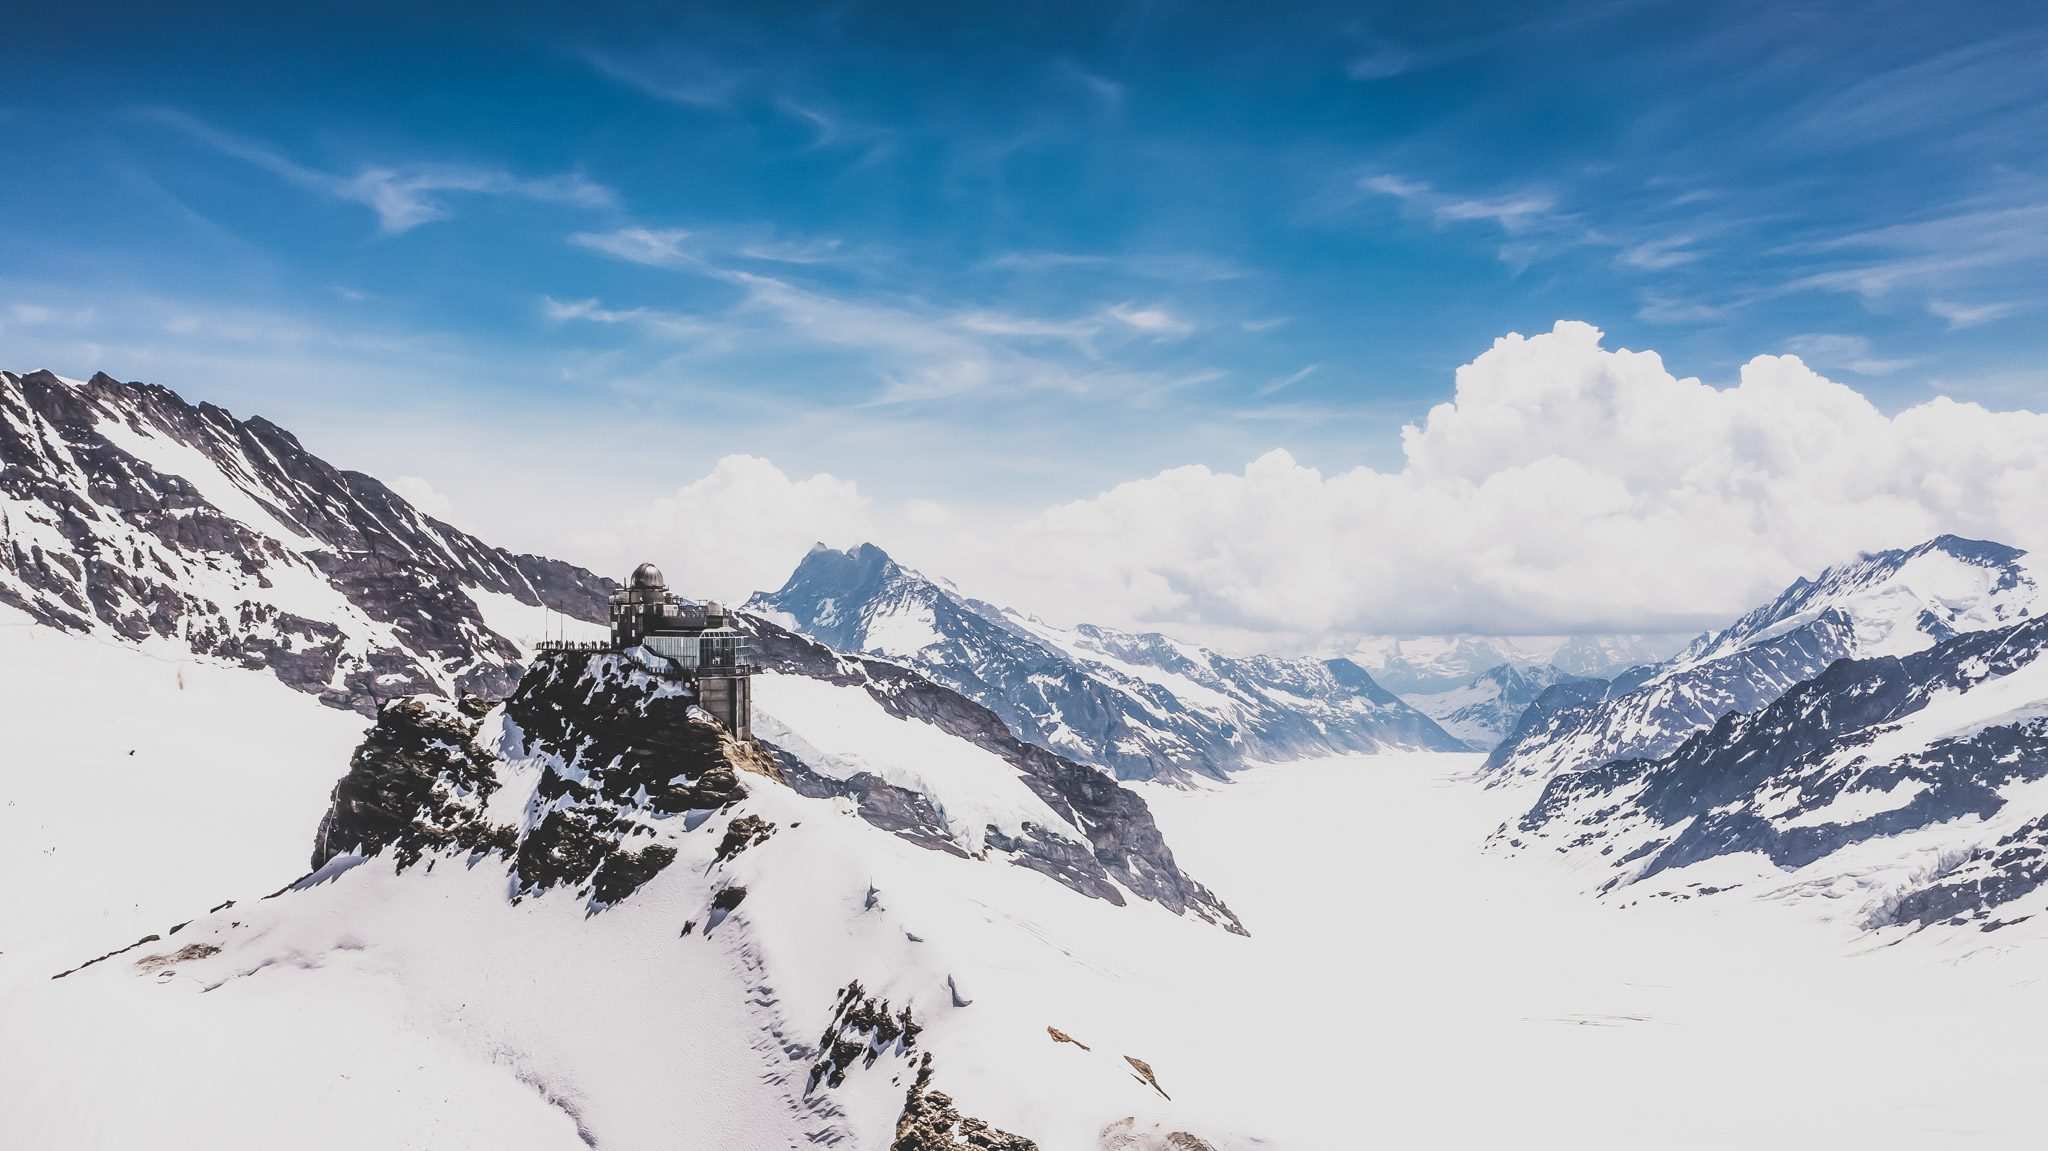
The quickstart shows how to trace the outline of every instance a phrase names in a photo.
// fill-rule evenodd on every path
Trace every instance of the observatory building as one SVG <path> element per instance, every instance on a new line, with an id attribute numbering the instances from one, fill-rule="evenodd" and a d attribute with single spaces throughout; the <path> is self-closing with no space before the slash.
<path id="1" fill-rule="evenodd" d="M 643 563 L 634 571 L 626 587 L 610 596 L 611 647 L 622 651 L 637 646 L 671 664 L 677 672 L 697 683 L 699 705 L 739 738 L 750 736 L 750 674 L 744 637 L 731 626 L 725 608 L 716 602 L 686 603 L 667 591 L 662 571 L 651 563 Z"/>

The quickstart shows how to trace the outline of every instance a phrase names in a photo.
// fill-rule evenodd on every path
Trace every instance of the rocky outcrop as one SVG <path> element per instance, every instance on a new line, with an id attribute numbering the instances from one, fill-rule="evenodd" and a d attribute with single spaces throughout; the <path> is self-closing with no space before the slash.
<path id="1" fill-rule="evenodd" d="M 97 376 L 80 384 L 41 371 L 22 376 L 0 371 L 0 601 L 53 628 L 104 632 L 129 640 L 166 638 L 202 655 L 273 672 L 283 683 L 369 715 L 385 700 L 426 692 L 502 697 L 518 682 L 520 649 L 485 623 L 472 589 L 595 622 L 604 620 L 610 584 L 573 564 L 495 549 L 420 512 L 373 477 L 335 468 L 306 450 L 290 433 L 261 417 L 243 420 L 212 404 L 191 405 L 168 389 Z"/>
<path id="2" fill-rule="evenodd" d="M 890 1151 L 961 1151 L 966 1148 L 981 1151 L 1038 1151 L 1036 1141 L 1003 1131 L 978 1118 L 962 1115 L 948 1094 L 932 1089 L 933 1061 L 930 1053 L 925 1053 L 899 1119 Z"/>
<path id="3" fill-rule="evenodd" d="M 594 908 L 617 904 L 675 860 L 672 846 L 637 842 L 684 813 L 727 807 L 745 796 L 743 774 L 778 775 L 765 750 L 735 737 L 695 708 L 690 685 L 648 671 L 623 655 L 557 654 L 538 659 L 509 700 L 495 706 L 470 696 L 458 704 L 427 695 L 386 704 L 340 783 L 316 839 L 315 868 L 337 855 L 390 853 L 402 869 L 433 853 L 494 853 L 506 859 L 515 895 L 566 886 L 588 898 Z M 518 812 L 493 811 L 491 800 L 507 778 L 534 775 L 532 796 Z M 767 837 L 761 827 L 748 826 L 742 838 Z"/>
<path id="4" fill-rule="evenodd" d="M 514 828 L 493 826 L 482 818 L 482 808 L 499 786 L 494 757 L 475 743 L 480 722 L 490 705 L 471 695 L 456 704 L 434 695 L 397 700 L 380 709 L 377 722 L 352 756 L 348 773 L 336 784 L 329 810 L 318 827 L 312 863 L 315 870 L 337 855 L 391 851 L 401 867 L 414 865 L 426 853 L 444 851 L 509 853 L 518 845 Z"/>

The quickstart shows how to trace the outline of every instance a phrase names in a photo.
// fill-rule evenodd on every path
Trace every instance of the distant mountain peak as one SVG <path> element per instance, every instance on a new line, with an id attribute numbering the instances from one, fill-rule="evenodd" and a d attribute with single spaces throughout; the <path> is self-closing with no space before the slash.
<path id="1" fill-rule="evenodd" d="M 2000 543 L 1943 535 L 1914 546 L 1869 553 L 1794 581 L 1772 601 L 1753 609 L 1720 631 L 1707 633 L 1670 661 L 1618 678 L 1603 696 L 1530 717 L 1492 754 L 1487 768 L 1513 775 L 1548 775 L 1595 766 L 1615 759 L 1666 754 L 1694 732 L 1713 726 L 1723 716 L 1763 707 L 1838 659 L 1909 655 L 1963 634 L 2006 626 L 2040 614 L 2043 595 L 2020 550 Z"/>
<path id="2" fill-rule="evenodd" d="M 1018 736 L 1131 779 L 1196 772 L 1217 776 L 1253 760 L 1394 748 L 1461 749 L 1462 745 L 1350 662 L 1227 657 L 1156 634 L 1131 634 L 1086 624 L 1068 629 L 964 595 L 950 584 L 901 565 L 872 543 L 849 549 L 813 548 L 779 590 L 754 596 L 747 607 L 832 647 L 900 660 L 994 710 Z"/>

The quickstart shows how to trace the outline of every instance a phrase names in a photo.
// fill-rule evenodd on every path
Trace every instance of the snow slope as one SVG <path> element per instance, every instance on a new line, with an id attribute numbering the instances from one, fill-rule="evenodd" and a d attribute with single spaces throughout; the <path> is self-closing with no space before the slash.
<path id="1" fill-rule="evenodd" d="M 0 713 L 6 716 L 0 767 L 0 988 L 21 979 L 44 980 L 52 972 L 229 899 L 264 895 L 303 870 L 308 822 L 318 820 L 337 771 L 364 730 L 365 720 L 290 690 L 267 675 L 199 659 L 178 645 L 64 634 L 0 606 Z"/>
<path id="2" fill-rule="evenodd" d="M 684 854 L 627 900 L 596 914 L 566 889 L 508 903 L 503 870 L 453 860 L 396 873 L 387 858 L 336 867 L 305 888 L 198 920 L 176 936 L 0 1001 L 14 1041 L 0 1046 L 0 1145 L 73 1148 L 470 1147 L 885 1147 L 922 1051 L 959 1109 L 1053 1151 L 1166 1151 L 1181 1131 L 1220 1151 L 1367 1146 L 2024 1147 L 2048 1137 L 2034 1024 L 2048 1004 L 2032 955 L 1957 935 L 1871 950 L 1795 906 L 1746 899 L 1608 905 L 1583 899 L 1569 861 L 1495 858 L 1477 849 L 1486 829 L 1511 812 L 1516 790 L 1471 787 L 1472 756 L 1395 755 L 1274 765 L 1222 787 L 1145 789 L 1189 866 L 1215 881 L 1253 930 L 1242 938 L 1143 902 L 1119 909 L 1024 870 L 927 850 L 821 801 L 760 780 L 741 806 L 780 830 L 725 863 L 708 852 L 734 811 L 666 839 Z M 922 1024 L 914 1049 L 884 1043 L 870 1068 L 857 1052 L 841 1087 L 805 1092 L 809 1067 L 848 978 Z M 735 882 L 750 892 L 731 916 L 706 929 L 710 893 Z M 1144 1061 L 1164 1094 L 1138 1078 L 1125 1055 Z M 189 940 L 223 950 L 176 959 Z"/>

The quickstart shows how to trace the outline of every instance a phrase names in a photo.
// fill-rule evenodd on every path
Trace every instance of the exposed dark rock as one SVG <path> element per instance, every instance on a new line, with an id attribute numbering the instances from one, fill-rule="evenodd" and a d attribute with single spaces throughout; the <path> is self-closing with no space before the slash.
<path id="1" fill-rule="evenodd" d="M 426 695 L 389 703 L 355 754 L 316 837 L 315 869 L 342 852 L 390 853 L 401 869 L 441 852 L 494 852 L 508 859 L 517 894 L 569 887 L 589 897 L 593 910 L 621 901 L 674 862 L 676 849 L 661 843 L 633 844 L 673 816 L 723 807 L 743 798 L 742 772 L 773 775 L 779 771 L 763 749 L 733 736 L 698 710 L 688 683 L 650 673 L 622 655 L 554 654 L 538 659 L 503 706 L 503 734 L 496 747 L 483 748 L 475 741 L 493 706 L 471 695 L 456 703 Z M 535 763 L 540 771 L 532 800 L 510 822 L 484 814 L 507 759 Z"/>
<path id="2" fill-rule="evenodd" d="M 1074 1045 L 1083 1051 L 1091 1051 L 1092 1048 L 1058 1029 L 1049 1025 L 1046 1029 L 1050 1038 L 1055 1042 Z"/>
<path id="3" fill-rule="evenodd" d="M 1134 1076 L 1160 1094 L 1162 1098 L 1171 1098 L 1160 1085 L 1152 1067 L 1144 1060 L 1127 1055 L 1123 1057 L 1135 1072 Z"/>
<path id="4" fill-rule="evenodd" d="M 750 814 L 744 814 L 732 820 L 727 826 L 726 831 L 715 853 L 715 859 L 721 862 L 730 860 L 749 847 L 765 842 L 775 832 L 775 824 Z"/>
<path id="5" fill-rule="evenodd" d="M 1912 656 L 1838 661 L 1755 712 L 1727 715 L 1665 757 L 1618 760 L 1552 778 L 1529 811 L 1496 838 L 1516 845 L 1547 839 L 1571 851 L 1621 842 L 1633 845 L 1610 860 L 1621 872 L 1614 882 L 1639 882 L 1661 872 L 1733 853 L 1757 851 L 1787 870 L 1809 865 L 1852 845 L 1947 824 L 1965 827 L 2002 812 L 2010 786 L 2048 777 L 2048 716 L 2023 712 L 1879 755 L 1880 740 L 1933 701 L 2024 669 L 2048 653 L 2048 617 L 1994 630 L 1961 634 Z M 1993 909 L 2038 888 L 2048 878 L 2046 816 L 1975 852 L 1950 872 L 1901 897 L 1873 924 L 1950 922 L 1984 917 Z M 1908 788 L 1900 803 L 1830 821 L 1822 814 L 1855 793 L 1890 793 Z"/>
<path id="6" fill-rule="evenodd" d="M 474 703 L 460 705 L 425 696 L 391 702 L 380 709 L 378 720 L 351 758 L 349 771 L 336 785 L 329 810 L 318 830 L 311 863 L 315 870 L 335 856 L 352 852 L 373 853 L 389 848 L 401 867 L 411 866 L 425 853 L 447 850 L 510 852 L 515 844 L 512 828 L 490 826 L 481 816 L 482 806 L 498 786 L 493 757 L 474 744 L 480 716 Z"/>
<path id="7" fill-rule="evenodd" d="M 1037 1145 L 1033 1140 L 996 1129 L 980 1119 L 961 1115 L 949 1095 L 931 1089 L 933 1056 L 927 1051 L 921 1060 L 917 1076 L 907 1095 L 904 1108 L 898 1121 L 891 1151 L 959 1151 L 964 1147 L 979 1151 L 1037 1151 Z"/>
<path id="8" fill-rule="evenodd" d="M 904 1056 L 915 1049 L 920 1028 L 907 1005 L 899 1012 L 891 1012 L 889 1003 L 868 994 L 856 980 L 843 989 L 832 1017 L 818 1045 L 819 1058 L 810 1071 L 807 1090 L 815 1090 L 821 1085 L 835 1088 L 841 1086 L 849 1069 L 857 1062 L 869 1069 L 884 1055 Z"/>

